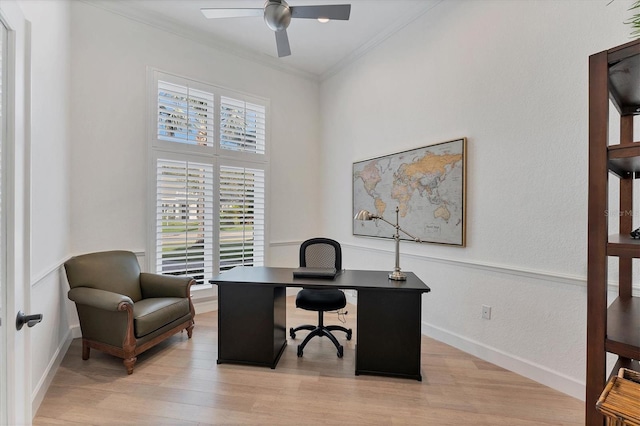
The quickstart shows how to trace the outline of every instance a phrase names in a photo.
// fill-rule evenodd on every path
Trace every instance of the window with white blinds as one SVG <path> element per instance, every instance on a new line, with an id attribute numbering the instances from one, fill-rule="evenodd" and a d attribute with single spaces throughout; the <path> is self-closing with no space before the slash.
<path id="1" fill-rule="evenodd" d="M 220 123 L 220 147 L 229 150 L 261 154 L 265 154 L 266 116 L 265 108 L 266 107 L 223 96 L 221 99 Z"/>
<path id="2" fill-rule="evenodd" d="M 150 265 L 150 270 L 165 274 L 192 276 L 199 283 L 207 283 L 211 276 L 236 266 L 259 266 L 265 263 L 266 219 L 266 206 L 268 101 L 214 86 L 153 70 L 153 87 L 150 92 L 151 118 L 150 154 L 153 159 L 150 180 L 155 190 L 150 198 L 150 213 L 153 217 L 150 229 L 150 252 L 155 253 Z"/>
<path id="3" fill-rule="evenodd" d="M 220 225 L 219 229 L 220 253 L 220 270 L 227 270 L 239 265 L 252 266 L 262 266 L 264 262 L 265 224 L 265 175 L 264 170 L 239 167 L 220 166 L 219 180 L 220 206 Z"/>
<path id="4" fill-rule="evenodd" d="M 205 146 L 214 146 L 214 95 L 205 91 L 194 89 L 185 84 L 184 86 L 164 81 L 158 81 L 157 90 L 157 137 L 161 140 Z"/>
<path id="5" fill-rule="evenodd" d="M 177 161 L 158 159 L 156 167 L 156 257 L 157 273 L 192 276 L 200 284 L 213 273 L 213 241 L 214 217 L 213 197 L 214 193 L 214 171 L 212 165 L 185 161 Z"/>

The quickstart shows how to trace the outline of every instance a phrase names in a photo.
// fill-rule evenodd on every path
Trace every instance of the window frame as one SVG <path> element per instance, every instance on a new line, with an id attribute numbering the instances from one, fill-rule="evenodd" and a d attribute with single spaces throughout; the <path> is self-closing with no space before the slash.
<path id="1" fill-rule="evenodd" d="M 157 252 L 156 239 L 157 226 L 156 217 L 157 185 L 156 176 L 158 159 L 189 161 L 212 165 L 214 170 L 213 201 L 214 220 L 213 231 L 213 274 L 220 272 L 220 242 L 219 238 L 220 222 L 220 167 L 227 166 L 264 170 L 264 233 L 263 262 L 267 265 L 269 258 L 268 242 L 269 238 L 269 219 L 270 197 L 269 193 L 270 169 L 270 99 L 259 97 L 153 68 L 148 68 L 148 78 L 147 153 L 147 236 L 146 263 L 148 272 L 157 273 L 156 256 Z M 212 93 L 214 97 L 214 111 L 213 146 L 201 146 L 194 144 L 166 141 L 158 138 L 158 80 L 183 86 L 187 84 L 192 88 Z M 222 96 L 249 103 L 265 106 L 265 141 L 264 154 L 234 151 L 220 147 L 220 102 Z M 204 285 L 211 278 L 205 276 Z"/>

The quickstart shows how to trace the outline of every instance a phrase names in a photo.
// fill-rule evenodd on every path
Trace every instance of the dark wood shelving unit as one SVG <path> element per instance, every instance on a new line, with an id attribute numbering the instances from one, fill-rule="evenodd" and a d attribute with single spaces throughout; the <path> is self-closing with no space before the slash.
<path id="1" fill-rule="evenodd" d="M 623 145 L 616 145 L 608 147 L 609 169 L 620 178 L 631 178 L 633 173 L 637 179 L 640 170 L 640 145 L 633 145 L 629 146 Z"/>
<path id="2" fill-rule="evenodd" d="M 640 256 L 640 240 L 631 238 L 628 234 L 615 234 L 609 236 L 609 240 L 607 246 L 607 256 L 613 256 L 620 257 L 639 258 Z"/>
<path id="3" fill-rule="evenodd" d="M 617 298 L 609 307 L 607 313 L 607 337 L 605 346 L 608 352 L 615 353 L 626 358 L 638 360 L 640 357 L 640 298 L 635 297 L 629 298 Z"/>
<path id="4" fill-rule="evenodd" d="M 605 419 L 596 409 L 595 405 L 606 384 L 606 356 L 608 352 L 619 356 L 613 374 L 617 373 L 617 368 L 622 367 L 639 369 L 640 355 L 640 298 L 632 295 L 633 273 L 633 259 L 640 259 L 640 241 L 628 236 L 633 229 L 633 180 L 640 177 L 640 142 L 633 141 L 634 116 L 640 114 L 640 39 L 590 56 L 589 61 L 589 187 L 587 331 L 586 422 L 588 426 L 603 426 Z M 618 297 L 608 307 L 607 296 L 609 257 L 618 257 Z M 610 99 L 620 116 L 620 144 L 609 145 L 609 103 Z M 620 190 L 619 205 L 609 206 L 609 175 L 614 175 L 619 178 Z M 620 234 L 608 234 L 608 213 L 618 212 Z"/>

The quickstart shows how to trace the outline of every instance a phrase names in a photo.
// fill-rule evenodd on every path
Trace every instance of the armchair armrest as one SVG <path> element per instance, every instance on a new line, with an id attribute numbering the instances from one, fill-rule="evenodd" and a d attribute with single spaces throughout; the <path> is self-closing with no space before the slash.
<path id="1" fill-rule="evenodd" d="M 90 306 L 92 307 L 109 311 L 115 311 L 122 310 L 121 305 L 124 304 L 133 306 L 133 302 L 132 299 L 125 295 L 88 287 L 75 287 L 68 291 L 68 298 L 78 304 Z"/>
<path id="2" fill-rule="evenodd" d="M 190 287 L 194 281 L 193 278 L 186 276 L 179 276 L 145 273 L 141 273 L 140 278 L 140 284 L 143 298 L 168 297 L 190 298 Z"/>

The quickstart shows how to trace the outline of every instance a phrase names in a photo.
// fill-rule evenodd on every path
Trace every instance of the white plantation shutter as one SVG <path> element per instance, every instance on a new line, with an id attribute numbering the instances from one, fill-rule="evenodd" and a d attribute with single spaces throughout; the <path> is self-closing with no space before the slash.
<path id="1" fill-rule="evenodd" d="M 269 101 L 195 80 L 153 70 L 150 75 L 149 98 L 149 151 L 152 164 L 150 171 L 150 187 L 156 189 L 149 194 L 149 215 L 153 217 L 149 227 L 149 254 L 149 270 L 157 273 L 193 276 L 198 283 L 205 283 L 221 270 L 225 270 L 240 265 L 264 265 L 266 232 L 265 225 L 265 181 L 268 162 L 267 136 Z"/>
<path id="2" fill-rule="evenodd" d="M 192 276 L 199 284 L 213 275 L 213 243 L 214 215 L 213 199 L 214 173 L 212 165 L 193 162 L 158 159 L 156 169 L 156 271 L 163 274 L 184 275 Z"/>
<path id="3" fill-rule="evenodd" d="M 195 89 L 185 85 L 180 85 L 160 80 L 157 83 L 157 138 L 160 140 L 212 147 L 214 143 L 214 118 L 215 114 L 214 101 L 214 95 L 205 91 Z"/>
<path id="4" fill-rule="evenodd" d="M 264 262 L 265 230 L 265 174 L 264 170 L 252 168 L 221 166 L 219 175 L 220 209 L 219 243 L 220 249 L 220 270 L 227 270 L 239 265 L 252 266 L 262 266 Z"/>
<path id="5" fill-rule="evenodd" d="M 263 106 L 235 99 L 228 97 L 222 96 L 220 102 L 220 148 L 235 151 L 259 154 L 265 154 L 266 118 L 266 108 Z"/>

